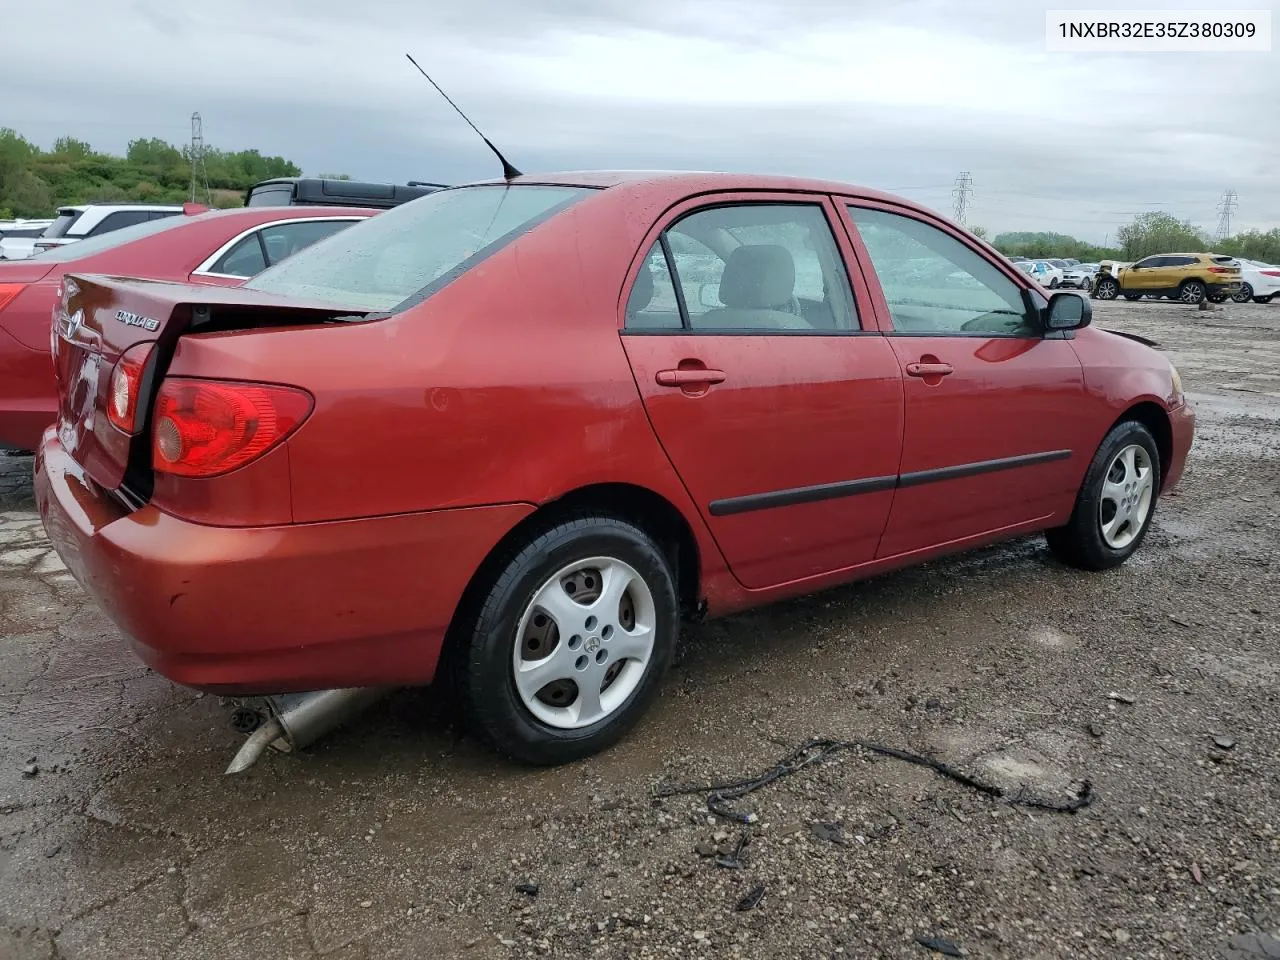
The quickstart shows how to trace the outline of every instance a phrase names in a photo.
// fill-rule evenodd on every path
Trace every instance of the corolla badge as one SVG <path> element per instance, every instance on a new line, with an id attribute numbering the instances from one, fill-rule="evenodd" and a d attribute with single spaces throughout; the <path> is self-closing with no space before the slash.
<path id="1" fill-rule="evenodd" d="M 151 318 L 145 317 L 126 311 L 121 310 L 116 313 L 115 318 L 119 321 L 127 325 L 141 328 L 148 331 L 152 332 L 158 329 L 159 321 Z"/>

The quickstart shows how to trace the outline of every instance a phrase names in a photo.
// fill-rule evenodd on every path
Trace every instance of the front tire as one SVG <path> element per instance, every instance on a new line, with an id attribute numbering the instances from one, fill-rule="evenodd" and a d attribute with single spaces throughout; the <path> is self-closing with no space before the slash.
<path id="1" fill-rule="evenodd" d="M 1102 300 L 1115 300 L 1120 291 L 1119 284 L 1112 278 L 1107 277 L 1098 281 L 1095 293 L 1095 297 Z"/>
<path id="2" fill-rule="evenodd" d="M 1113 428 L 1099 447 L 1087 471 L 1071 516 L 1066 525 L 1046 531 L 1046 539 L 1051 550 L 1061 561 L 1076 568 L 1093 571 L 1107 570 L 1123 563 L 1138 549 L 1146 535 L 1154 515 L 1161 483 L 1160 462 L 1157 445 L 1148 428 L 1135 421 L 1125 421 Z"/>
<path id="3" fill-rule="evenodd" d="M 1242 283 L 1241 287 L 1232 294 L 1231 299 L 1237 303 L 1245 303 L 1254 297 L 1254 291 L 1250 284 L 1246 283 Z"/>
<path id="4" fill-rule="evenodd" d="M 465 644 L 457 676 L 462 704 L 478 732 L 502 753 L 522 762 L 537 765 L 556 765 L 589 756 L 617 742 L 635 724 L 654 698 L 672 658 L 679 629 L 677 587 L 668 558 L 645 532 L 620 518 L 591 513 L 560 522 L 513 550 L 458 640 Z"/>

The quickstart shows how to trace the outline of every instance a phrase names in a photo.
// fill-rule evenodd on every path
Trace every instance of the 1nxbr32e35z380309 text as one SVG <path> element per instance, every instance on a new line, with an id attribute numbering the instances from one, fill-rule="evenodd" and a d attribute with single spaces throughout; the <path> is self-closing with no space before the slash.
<path id="1" fill-rule="evenodd" d="M 1113 10 L 1052 10 L 1046 12 L 1046 46 L 1049 51 L 1104 52 L 1267 52 L 1271 51 L 1271 10 L 1166 11 L 1162 10 L 1117 11 Z"/>

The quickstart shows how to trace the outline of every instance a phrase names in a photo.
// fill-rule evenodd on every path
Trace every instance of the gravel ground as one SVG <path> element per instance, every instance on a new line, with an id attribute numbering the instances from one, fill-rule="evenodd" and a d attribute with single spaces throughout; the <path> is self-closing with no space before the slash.
<path id="1" fill-rule="evenodd" d="M 1087 577 L 1053 563 L 1036 538 L 690 629 L 663 696 L 633 736 L 608 754 L 563 769 L 531 771 L 501 762 L 453 729 L 430 691 L 400 694 L 301 756 L 272 755 L 239 779 L 220 775 L 238 744 L 224 702 L 175 687 L 140 667 L 51 553 L 32 510 L 28 459 L 0 461 L 0 958 L 332 958 L 354 960 L 436 957 L 930 957 L 917 938 L 942 938 L 974 958 L 1280 957 L 1280 548 L 1280 305 L 1226 305 L 1209 313 L 1164 303 L 1095 303 L 1097 325 L 1149 335 L 1172 355 L 1197 406 L 1200 431 L 1181 492 L 1163 501 L 1144 549 L 1123 569 Z M 813 736 L 869 740 L 935 756 L 1000 787 L 1067 801 L 1087 778 L 1097 799 L 1076 815 L 1005 804 L 920 767 L 850 749 L 735 802 L 757 816 L 737 869 L 716 865 L 716 853 L 737 847 L 740 828 L 708 817 L 702 795 L 651 799 L 655 787 L 729 779 L 767 769 L 791 747 Z M 763 886 L 753 909 L 735 907 Z"/>

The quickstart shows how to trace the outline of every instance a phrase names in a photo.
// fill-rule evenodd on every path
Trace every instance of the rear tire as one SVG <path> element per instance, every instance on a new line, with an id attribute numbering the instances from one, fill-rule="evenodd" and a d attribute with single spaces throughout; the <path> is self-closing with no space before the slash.
<path id="1" fill-rule="evenodd" d="M 556 765 L 583 758 L 614 744 L 630 730 L 655 697 L 672 658 L 679 630 L 677 587 L 668 558 L 645 532 L 624 520 L 590 512 L 561 521 L 512 549 L 474 615 L 462 625 L 456 677 L 461 704 L 479 734 L 501 752 L 528 765 Z"/>
<path id="2" fill-rule="evenodd" d="M 1098 449 L 1087 471 L 1070 518 L 1064 526 L 1046 531 L 1046 540 L 1051 551 L 1059 560 L 1075 568 L 1092 571 L 1106 570 L 1124 563 L 1138 548 L 1145 538 L 1155 512 L 1161 481 L 1159 452 L 1154 439 L 1147 427 L 1136 421 L 1124 421 L 1111 430 Z"/>
<path id="3" fill-rule="evenodd" d="M 1143 295 L 1141 294 L 1133 294 L 1125 293 L 1124 298 L 1129 301 L 1136 301 L 1141 299 Z"/>
<path id="4" fill-rule="evenodd" d="M 1272 301 L 1275 295 L 1270 295 L 1253 297 L 1253 302 L 1262 304 L 1269 303 Z"/>
<path id="5" fill-rule="evenodd" d="M 1183 303 L 1190 304 L 1198 304 L 1206 299 L 1207 293 L 1205 285 L 1200 280 L 1188 280 L 1181 285 L 1178 292 L 1178 300 Z"/>

